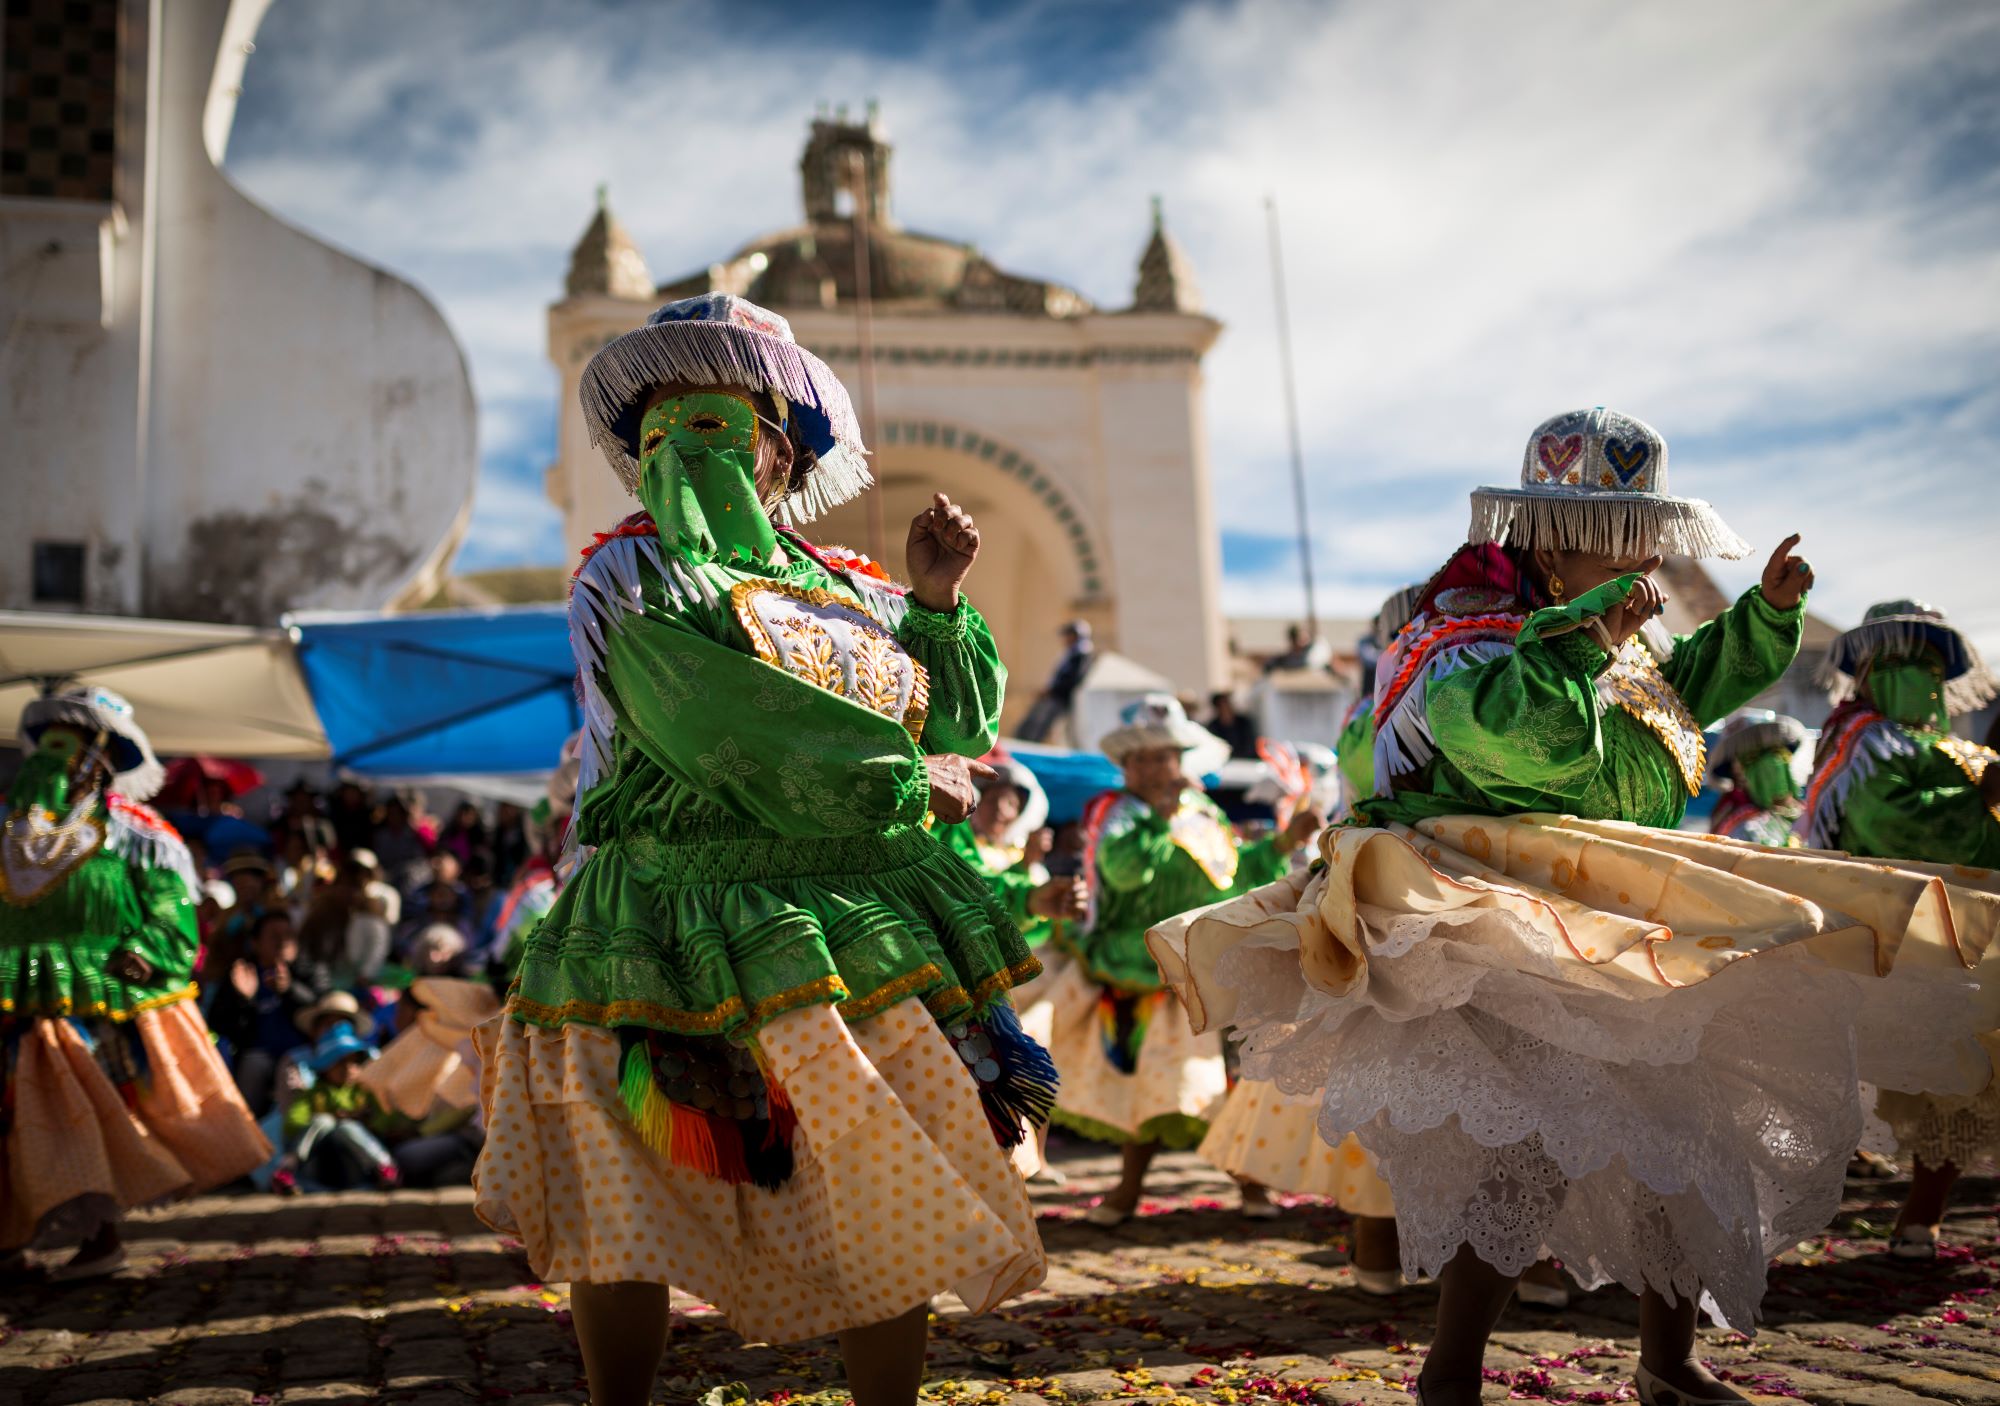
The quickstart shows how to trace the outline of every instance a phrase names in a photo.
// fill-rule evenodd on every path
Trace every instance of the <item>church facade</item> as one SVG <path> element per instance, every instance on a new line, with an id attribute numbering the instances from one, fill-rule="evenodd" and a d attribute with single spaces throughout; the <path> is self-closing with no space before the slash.
<path id="1" fill-rule="evenodd" d="M 879 488 L 807 528 L 809 537 L 879 554 L 899 573 L 906 522 L 941 490 L 976 514 L 985 543 L 970 587 L 1014 674 L 1008 721 L 1016 721 L 1058 655 L 1063 622 L 1088 619 L 1102 647 L 1126 655 L 1188 693 L 1226 686 L 1229 673 L 1202 401 L 1202 360 L 1222 326 L 1203 312 L 1187 261 L 1155 216 L 1129 308 L 1103 310 L 1067 286 L 1001 271 L 969 245 L 901 229 L 890 206 L 889 147 L 872 112 L 867 121 L 815 120 L 801 161 L 804 222 L 751 242 L 706 270 L 656 286 L 629 235 L 603 206 L 574 252 L 564 298 L 549 309 L 549 350 L 563 377 L 557 460 L 546 483 L 576 549 L 632 509 L 587 439 L 575 392 L 584 365 L 603 344 L 640 323 L 661 301 L 708 291 L 735 292 L 785 315 L 799 340 L 836 368 L 860 407 Z M 872 377 L 863 377 L 863 345 L 871 348 Z"/>

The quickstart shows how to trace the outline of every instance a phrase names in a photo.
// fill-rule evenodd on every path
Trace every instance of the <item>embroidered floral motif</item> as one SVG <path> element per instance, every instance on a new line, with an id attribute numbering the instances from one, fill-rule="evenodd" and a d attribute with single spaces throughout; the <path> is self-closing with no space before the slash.
<path id="1" fill-rule="evenodd" d="M 706 783 L 711 788 L 738 786 L 762 769 L 757 764 L 743 755 L 734 737 L 725 737 L 717 746 L 714 752 L 697 757 L 697 764 L 706 772 Z"/>
<path id="2" fill-rule="evenodd" d="M 796 689 L 782 687 L 774 681 L 763 683 L 752 699 L 753 705 L 763 711 L 789 713 L 804 708 L 810 699 L 810 695 Z"/>
<path id="3" fill-rule="evenodd" d="M 1628 640 L 1598 682 L 1599 695 L 1607 705 L 1619 707 L 1655 734 L 1673 759 L 1690 796 L 1699 795 L 1707 763 L 1706 739 L 1684 702 L 1660 672 L 1649 649 L 1636 638 Z"/>
<path id="4" fill-rule="evenodd" d="M 697 675 L 707 661 L 690 653 L 668 650 L 646 664 L 646 676 L 659 711 L 667 722 L 675 722 L 684 704 L 705 701 L 711 696 L 708 686 Z"/>

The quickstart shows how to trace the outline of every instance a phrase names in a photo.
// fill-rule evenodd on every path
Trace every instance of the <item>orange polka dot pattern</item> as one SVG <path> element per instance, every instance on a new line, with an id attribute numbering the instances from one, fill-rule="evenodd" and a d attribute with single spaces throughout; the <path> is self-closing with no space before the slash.
<path id="1" fill-rule="evenodd" d="M 1133 1073 L 1120 1072 L 1104 1054 L 1097 1005 L 1100 988 L 1077 964 L 1067 968 L 1045 998 L 1052 1010 L 1048 1049 L 1061 1077 L 1058 1105 L 1064 1111 L 1130 1134 L 1151 1119 L 1177 1114 L 1206 1119 L 1214 1114 L 1227 1088 L 1222 1042 L 1217 1032 L 1194 1033 L 1182 1003 L 1170 991 L 1148 1026 Z"/>
<path id="2" fill-rule="evenodd" d="M 88 1039 L 67 1020 L 36 1020 L 21 1038 L 14 1075 L 14 1115 L 11 1129 L 0 1143 L 0 1247 L 26 1244 L 45 1215 L 83 1196 L 104 1197 L 123 1210 L 212 1188 L 243 1176 L 270 1158 L 271 1148 L 239 1094 L 192 999 L 138 1014 L 132 1021 L 150 1069 L 131 1110 L 92 1054 Z"/>
<path id="3" fill-rule="evenodd" d="M 1226 1172 L 1283 1192 L 1329 1198 L 1348 1214 L 1389 1218 L 1395 1214 L 1389 1185 L 1379 1176 L 1373 1159 L 1350 1133 L 1336 1148 L 1318 1136 L 1316 1099 L 1290 1099 L 1269 1082 L 1244 1080 L 1233 1087 L 1199 1149 L 1203 1157 Z"/>
<path id="4" fill-rule="evenodd" d="M 729 1185 L 658 1158 L 633 1132 L 618 1097 L 618 1041 L 612 1033 L 582 1024 L 551 1031 L 504 1019 L 480 1028 L 488 1138 L 475 1174 L 476 1210 L 494 1228 L 520 1236 L 537 1274 L 551 1282 L 641 1281 L 672 1284 L 709 1301 L 752 1341 L 788 1342 L 887 1320 L 950 1288 L 976 1313 L 1040 1284 L 1047 1266 L 1026 1192 L 991 1134 L 971 1077 L 920 1001 L 911 998 L 851 1028 L 830 1005 L 814 1005 L 778 1017 L 760 1031 L 759 1044 L 799 1114 L 796 1170 L 778 1191 Z"/>

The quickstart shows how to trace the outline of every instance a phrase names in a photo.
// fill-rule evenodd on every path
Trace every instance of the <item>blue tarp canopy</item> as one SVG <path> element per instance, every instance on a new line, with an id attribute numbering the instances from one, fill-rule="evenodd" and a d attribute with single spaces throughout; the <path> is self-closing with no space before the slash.
<path id="1" fill-rule="evenodd" d="M 422 612 L 402 615 L 302 614 L 288 617 L 300 663 L 336 764 L 363 775 L 394 776 L 549 772 L 555 765 L 564 740 L 581 725 L 564 607 L 553 605 L 474 611 Z"/>

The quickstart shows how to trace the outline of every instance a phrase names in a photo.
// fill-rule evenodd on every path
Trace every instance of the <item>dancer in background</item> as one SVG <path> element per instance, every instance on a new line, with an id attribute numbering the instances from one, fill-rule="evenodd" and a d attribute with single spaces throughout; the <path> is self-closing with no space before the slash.
<path id="1" fill-rule="evenodd" d="M 1727 720 L 1709 758 L 1709 779 L 1721 792 L 1710 821 L 1710 833 L 1781 847 L 1797 844 L 1792 830 L 1800 814 L 1799 787 L 1794 769 L 1794 756 L 1807 740 L 1806 730 L 1798 720 L 1764 709 L 1742 709 Z"/>
<path id="2" fill-rule="evenodd" d="M 1051 1039 L 1054 1011 L 1049 995 L 1069 959 L 1050 940 L 1058 923 L 1079 921 L 1087 910 L 1087 887 L 1077 876 L 1052 878 L 1042 863 L 1054 841 L 1046 825 L 1049 809 L 1046 792 L 1027 765 L 997 749 L 982 759 L 996 774 L 979 782 L 979 802 L 964 822 L 938 828 L 939 838 L 982 874 L 1044 967 L 1039 975 L 1014 989 L 1013 997 L 1024 1032 L 1045 1048 Z M 1034 1143 L 1021 1146 L 1014 1160 L 1032 1182 L 1060 1186 L 1067 1179 L 1046 1162 L 1046 1123 L 1037 1128 Z"/>
<path id="3" fill-rule="evenodd" d="M 1254 843 L 1240 844 L 1226 817 L 1194 780 L 1227 757 L 1227 746 L 1189 719 L 1170 695 L 1150 695 L 1125 709 L 1121 724 L 1098 745 L 1123 771 L 1124 787 L 1091 801 L 1085 817 L 1090 912 L 1072 946 L 1076 960 L 1048 995 L 1055 1012 L 1050 1049 L 1063 1080 L 1056 1120 L 1078 1132 L 1123 1146 L 1122 1180 L 1086 1217 L 1094 1224 L 1111 1227 L 1128 1219 L 1139 1203 L 1146 1173 L 1160 1147 L 1190 1148 L 1200 1144 L 1227 1084 L 1221 1038 L 1192 1030 L 1178 997 L 1165 989 L 1144 943 L 1145 928 L 1163 918 L 1246 892 L 1282 874 L 1292 853 L 1325 822 L 1315 811 L 1303 810 L 1286 830 Z"/>
<path id="4" fill-rule="evenodd" d="M 1796 653 L 1811 570 L 1785 540 L 1741 601 L 1685 638 L 1659 628 L 1665 597 L 1653 575 L 1665 554 L 1741 556 L 1747 549 L 1707 503 L 1668 495 L 1666 444 L 1643 422 L 1599 408 L 1554 417 L 1529 437 L 1520 486 L 1475 492 L 1471 539 L 1428 584 L 1417 612 L 1379 664 L 1375 793 L 1360 808 L 1371 824 L 1328 831 L 1322 870 L 1261 893 L 1153 929 L 1152 952 L 1198 1022 L 1242 1031 L 1245 1071 L 1291 1093 L 1317 1092 L 1327 1137 L 1356 1132 L 1393 1188 L 1404 1270 L 1439 1275 L 1438 1330 L 1418 1383 L 1429 1406 L 1477 1403 L 1486 1341 L 1522 1270 L 1548 1253 L 1589 1286 L 1618 1281 L 1642 1295 L 1638 1395 L 1651 1406 L 1742 1400 L 1695 1357 L 1696 1304 L 1747 1328 L 1761 1299 L 1768 1259 L 1833 1216 L 1862 1123 L 1860 1079 L 1907 1090 L 1971 1093 L 1991 1077 L 1974 1033 L 1991 1025 L 1991 1002 L 1926 915 L 1941 888 L 1875 864 L 1808 856 L 1674 830 L 1707 770 L 1702 730 L 1775 681 Z M 1997 899 L 1963 886 L 1950 894 L 1972 910 Z"/>
<path id="5" fill-rule="evenodd" d="M 539 1277 L 568 1282 L 593 1403 L 645 1403 L 666 1346 L 670 1284 L 702 1296 L 750 1341 L 787 1342 L 837 1332 L 857 1406 L 911 1406 L 922 1378 L 930 1297 L 949 1288 L 977 1312 L 1041 1283 L 1046 1264 L 1025 1190 L 1006 1155 L 1053 1100 L 1054 1068 L 1019 1028 L 1006 993 L 1039 967 L 981 877 L 925 830 L 927 814 L 953 824 L 971 811 L 1001 710 L 1004 674 L 985 623 L 959 591 L 981 545 L 973 521 L 940 494 L 909 526 L 907 591 L 864 558 L 813 546 L 791 528 L 870 485 L 847 393 L 779 317 L 732 295 L 712 294 L 671 303 L 592 358 L 580 389 L 593 439 L 645 510 L 597 537 L 572 584 L 570 618 L 586 724 L 572 834 L 586 857 L 525 945 L 502 1019 L 481 1028 L 487 1137 L 476 1176 L 478 1213 L 522 1242 Z"/>
<path id="6" fill-rule="evenodd" d="M 2000 760 L 1990 748 L 1950 734 L 1950 717 L 1976 710 L 1994 697 L 1996 684 L 1971 641 L 1931 605 L 1905 600 L 1873 605 L 1860 625 L 1842 634 L 1829 651 L 1822 682 L 1842 698 L 1822 732 L 1798 830 L 1805 845 L 1879 858 L 1990 870 L 2000 868 Z M 1962 1170 L 2000 1157 L 2000 1087 L 1992 1086 L 1972 1097 L 1930 1097 L 1884 1090 L 1876 1110 L 1895 1133 L 1903 1156 L 1914 1160 L 1911 1189 L 1894 1228 L 1890 1252 L 1900 1258 L 1932 1260 L 1951 1187 Z M 2000 1035 L 1987 1036 L 1988 1048 L 2000 1053 Z"/>
<path id="7" fill-rule="evenodd" d="M 106 689 L 83 687 L 44 696 L 25 707 L 19 732 L 31 748 L 11 786 L 0 844 L 0 1178 L 0 1272 L 24 1270 L 26 1251 L 77 1245 L 74 1257 L 47 1272 L 54 1281 L 109 1274 L 125 1261 L 118 1227 L 124 1211 L 228 1183 L 262 1165 L 271 1151 L 209 1036 L 194 998 L 197 875 L 181 836 L 144 802 L 157 791 L 164 774 L 127 701 Z"/>

